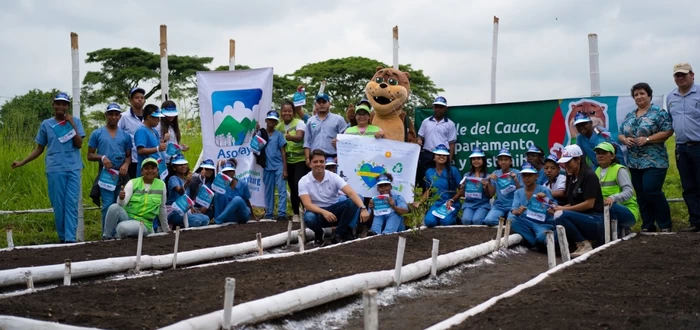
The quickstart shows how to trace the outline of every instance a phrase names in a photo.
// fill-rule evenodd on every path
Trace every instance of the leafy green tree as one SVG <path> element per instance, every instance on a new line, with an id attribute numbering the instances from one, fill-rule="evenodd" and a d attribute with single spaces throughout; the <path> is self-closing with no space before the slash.
<path id="1" fill-rule="evenodd" d="M 54 98 L 60 91 L 56 89 L 45 91 L 34 89 L 23 95 L 16 96 L 5 103 L 0 107 L 0 121 L 2 121 L 2 139 L 4 142 L 17 141 L 31 141 L 35 136 L 42 121 L 51 117 L 54 115 L 52 104 Z"/>

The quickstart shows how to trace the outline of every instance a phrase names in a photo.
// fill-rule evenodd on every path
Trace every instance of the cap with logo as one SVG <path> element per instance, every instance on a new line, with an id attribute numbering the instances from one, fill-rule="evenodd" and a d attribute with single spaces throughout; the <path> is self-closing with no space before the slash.
<path id="1" fill-rule="evenodd" d="M 172 105 L 170 105 L 166 107 L 161 109 L 162 114 L 167 117 L 174 117 L 178 116 L 178 111 L 176 107 Z"/>
<path id="2" fill-rule="evenodd" d="M 441 144 L 434 148 L 432 152 L 436 155 L 443 155 L 448 156 L 450 155 L 450 151 L 449 150 L 445 145 Z"/>
<path id="3" fill-rule="evenodd" d="M 556 154 L 551 154 L 545 158 L 544 161 L 544 162 L 551 161 L 555 163 L 559 162 L 558 161 L 558 156 L 557 158 Z"/>
<path id="4" fill-rule="evenodd" d="M 689 63 L 680 63 L 675 65 L 674 64 L 673 73 L 673 74 L 680 73 L 682 73 L 686 74 L 692 71 L 694 71 Z"/>
<path id="5" fill-rule="evenodd" d="M 591 122 L 591 119 L 586 114 L 582 112 L 579 112 L 575 114 L 574 125 L 577 125 L 581 123 Z"/>
<path id="6" fill-rule="evenodd" d="M 212 169 L 212 170 L 216 169 L 215 165 L 213 160 L 209 159 L 206 159 L 208 160 L 204 160 L 201 164 L 200 167 L 206 169 Z"/>
<path id="7" fill-rule="evenodd" d="M 578 145 L 570 145 L 565 147 L 562 153 L 562 157 L 558 161 L 559 164 L 567 163 L 572 159 L 576 157 L 580 157 L 584 155 L 581 149 Z"/>
<path id="8" fill-rule="evenodd" d="M 70 102 L 70 98 L 67 93 L 61 92 L 57 94 L 54 99 L 53 102 L 60 101 Z"/>
<path id="9" fill-rule="evenodd" d="M 447 106 L 447 102 L 445 97 L 441 96 L 439 96 L 434 100 L 433 105 L 438 105 Z"/>
<path id="10" fill-rule="evenodd" d="M 220 170 L 223 172 L 231 171 L 235 171 L 236 167 L 235 164 L 229 161 L 226 161 L 222 169 Z"/>
<path id="11" fill-rule="evenodd" d="M 315 101 L 317 102 L 322 99 L 326 101 L 326 102 L 330 102 L 330 100 L 331 100 L 329 95 L 325 93 L 321 93 L 316 96 Z"/>
<path id="12" fill-rule="evenodd" d="M 498 157 L 505 156 L 513 158 L 512 157 L 512 156 L 508 149 L 506 148 L 502 148 L 497 156 Z"/>
<path id="13" fill-rule="evenodd" d="M 371 112 L 369 107 L 367 105 L 363 104 L 356 106 L 356 111 L 355 109 L 356 114 L 362 111 L 366 112 L 368 115 Z"/>
<path id="14" fill-rule="evenodd" d="M 272 111 L 268 111 L 266 115 L 266 119 L 270 119 L 274 120 L 279 121 L 279 117 L 280 117 L 278 112 L 273 110 Z"/>
<path id="15" fill-rule="evenodd" d="M 609 152 L 613 154 L 616 154 L 614 146 L 610 143 L 608 142 L 602 142 L 595 147 L 594 150 L 601 150 Z"/>
<path id="16" fill-rule="evenodd" d="M 152 112 L 150 116 L 152 117 L 161 118 L 166 117 L 160 109 L 157 109 L 153 112 Z"/>
<path id="17" fill-rule="evenodd" d="M 121 107 L 116 103 L 110 103 L 107 107 L 105 111 L 106 112 L 114 111 L 121 112 Z"/>
<path id="18" fill-rule="evenodd" d="M 188 162 L 182 154 L 178 154 L 170 160 L 173 165 L 181 165 L 188 164 Z"/>
<path id="19" fill-rule="evenodd" d="M 538 170 L 531 164 L 527 162 L 525 162 L 522 167 L 521 171 L 519 172 L 522 174 L 537 174 L 538 172 Z"/>
<path id="20" fill-rule="evenodd" d="M 337 164 L 334 159 L 333 157 L 329 157 L 326 159 L 325 166 L 337 166 Z"/>
<path id="21" fill-rule="evenodd" d="M 485 154 L 480 148 L 476 147 L 472 150 L 472 152 L 469 157 L 470 158 L 486 157 L 485 156 Z"/>
<path id="22" fill-rule="evenodd" d="M 376 179 L 378 180 L 377 185 L 386 184 L 392 184 L 392 183 L 388 176 L 384 174 L 382 174 Z"/>
<path id="23" fill-rule="evenodd" d="M 526 154 L 531 153 L 533 153 L 543 155 L 543 153 L 539 148 L 534 145 L 531 145 L 528 149 L 526 153 Z"/>
<path id="24" fill-rule="evenodd" d="M 145 97 L 145 93 L 146 93 L 144 89 L 139 87 L 135 87 L 131 89 L 129 94 L 129 98 L 132 98 L 135 93 L 140 93 L 144 95 Z"/>

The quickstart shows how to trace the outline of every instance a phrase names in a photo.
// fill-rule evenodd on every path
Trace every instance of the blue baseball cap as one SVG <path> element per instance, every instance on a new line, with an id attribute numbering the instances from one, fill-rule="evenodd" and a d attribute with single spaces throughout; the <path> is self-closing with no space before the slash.
<path id="1" fill-rule="evenodd" d="M 70 102 L 70 98 L 67 93 L 61 92 L 57 94 L 54 99 L 53 102 L 60 101 Z"/>
<path id="2" fill-rule="evenodd" d="M 200 167 L 206 169 L 212 169 L 212 170 L 216 169 L 215 165 L 213 160 L 209 159 L 206 159 L 208 160 L 204 160 L 201 164 Z"/>
<path id="3" fill-rule="evenodd" d="M 445 97 L 441 96 L 439 96 L 434 100 L 433 105 L 438 105 L 447 106 L 447 102 Z"/>
<path id="4" fill-rule="evenodd" d="M 471 158 L 485 157 L 485 156 L 484 152 L 479 148 L 477 147 L 473 149 L 471 155 L 468 157 Z"/>
<path id="5" fill-rule="evenodd" d="M 326 159 L 325 166 L 337 166 L 337 164 L 334 159 L 333 157 L 329 157 Z"/>
<path id="6" fill-rule="evenodd" d="M 378 180 L 377 185 L 386 184 L 392 184 L 392 182 L 387 175 L 383 174 L 379 176 L 377 180 Z"/>
<path id="7" fill-rule="evenodd" d="M 432 152 L 437 155 L 444 155 L 448 156 L 450 155 L 450 151 L 449 150 L 445 145 L 441 144 L 434 149 L 433 150 Z"/>
<path id="8" fill-rule="evenodd" d="M 266 115 L 266 119 L 270 119 L 279 121 L 279 117 L 280 117 L 278 112 L 273 110 L 272 111 L 268 111 Z"/>
<path id="9" fill-rule="evenodd" d="M 558 163 L 558 158 L 556 154 L 551 154 L 543 160 L 545 161 L 543 162 L 551 161 L 555 163 Z"/>
<path id="10" fill-rule="evenodd" d="M 363 97 L 356 105 L 358 106 L 362 104 L 366 104 L 371 107 L 371 104 L 367 98 Z"/>
<path id="11" fill-rule="evenodd" d="M 534 145 L 531 145 L 528 149 L 526 153 L 533 153 L 543 155 L 543 152 L 539 150 L 539 148 Z"/>
<path id="12" fill-rule="evenodd" d="M 325 93 L 321 93 L 316 96 L 315 101 L 317 102 L 322 99 L 328 102 L 332 101 L 331 100 L 329 95 Z"/>
<path id="13" fill-rule="evenodd" d="M 116 103 L 110 103 L 107 107 L 105 111 L 105 112 L 116 111 L 121 112 L 121 107 Z"/>
<path id="14" fill-rule="evenodd" d="M 169 107 L 163 108 L 162 107 L 161 111 L 164 116 L 170 117 L 174 117 L 178 116 L 178 111 L 176 107 L 172 105 L 167 106 Z"/>
<path id="15" fill-rule="evenodd" d="M 591 120 L 585 113 L 581 112 L 577 112 L 577 113 L 575 116 L 574 125 L 579 125 L 577 124 L 581 123 L 591 122 Z"/>
<path id="16" fill-rule="evenodd" d="M 172 158 L 171 163 L 174 165 L 179 165 L 188 164 L 188 162 L 182 154 L 178 154 Z"/>
<path id="17" fill-rule="evenodd" d="M 504 156 L 511 157 L 512 159 L 512 156 L 508 149 L 506 148 L 502 148 L 497 156 L 497 157 Z"/>
<path id="18" fill-rule="evenodd" d="M 527 162 L 525 162 L 522 167 L 521 171 L 519 172 L 522 174 L 537 174 L 538 172 L 538 170 L 531 164 Z"/>
<path id="19" fill-rule="evenodd" d="M 223 172 L 230 171 L 235 171 L 236 167 L 235 164 L 229 161 L 227 161 L 224 165 L 224 166 L 221 171 Z"/>
<path id="20" fill-rule="evenodd" d="M 129 94 L 129 98 L 132 98 L 133 96 L 133 94 L 138 93 L 136 92 L 143 94 L 145 96 L 146 93 L 144 89 L 139 87 L 135 87 L 131 89 Z"/>

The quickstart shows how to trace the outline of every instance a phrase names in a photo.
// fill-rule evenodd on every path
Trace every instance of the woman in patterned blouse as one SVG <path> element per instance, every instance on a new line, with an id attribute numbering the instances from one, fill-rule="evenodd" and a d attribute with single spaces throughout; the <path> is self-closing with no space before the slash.
<path id="1" fill-rule="evenodd" d="M 642 220 L 642 231 L 655 232 L 657 223 L 662 232 L 670 231 L 672 226 L 669 205 L 662 190 L 663 185 L 669 164 L 667 151 L 664 142 L 673 134 L 671 117 L 668 113 L 655 105 L 651 104 L 652 88 L 646 83 L 637 83 L 630 89 L 638 109 L 627 114 L 619 129 L 619 141 L 628 147 L 628 167 L 631 173 L 632 184 L 636 192 Z"/>

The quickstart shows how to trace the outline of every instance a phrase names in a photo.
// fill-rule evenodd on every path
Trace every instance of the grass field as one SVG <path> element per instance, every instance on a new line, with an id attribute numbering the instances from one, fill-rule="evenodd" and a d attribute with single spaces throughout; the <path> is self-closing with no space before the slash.
<path id="1" fill-rule="evenodd" d="M 4 141 L 0 154 L 0 192 L 0 210 L 16 210 L 43 209 L 51 207 L 47 194 L 47 183 L 44 171 L 44 155 L 23 167 L 13 170 L 10 165 L 15 160 L 21 160 L 34 148 L 33 141 Z M 55 232 L 52 214 L 25 214 L 23 215 L 0 215 L 0 229 L 12 226 L 15 245 L 23 245 L 53 243 L 57 243 L 58 239 Z M 682 193 L 679 175 L 675 165 L 674 144 L 673 139 L 667 142 L 671 164 L 666 180 L 664 188 L 667 198 L 682 198 Z M 93 207 L 89 194 L 90 186 L 97 174 L 97 163 L 86 161 L 87 149 L 87 140 L 82 150 L 85 167 L 83 171 L 83 198 L 84 204 Z M 85 226 L 85 240 L 99 240 L 101 231 L 100 213 L 98 209 L 84 212 Z M 183 135 L 182 142 L 190 146 L 190 150 L 184 154 L 192 166 L 195 164 L 202 148 L 200 135 Z M 675 230 L 687 226 L 688 215 L 685 203 L 671 203 L 671 210 Z M 7 247 L 5 235 L 0 235 L 0 247 Z M 256 210 L 256 214 L 261 215 L 261 210 Z M 12 136 L 10 135 L 0 134 L 0 136 Z M 639 223 L 635 229 L 639 229 Z"/>

